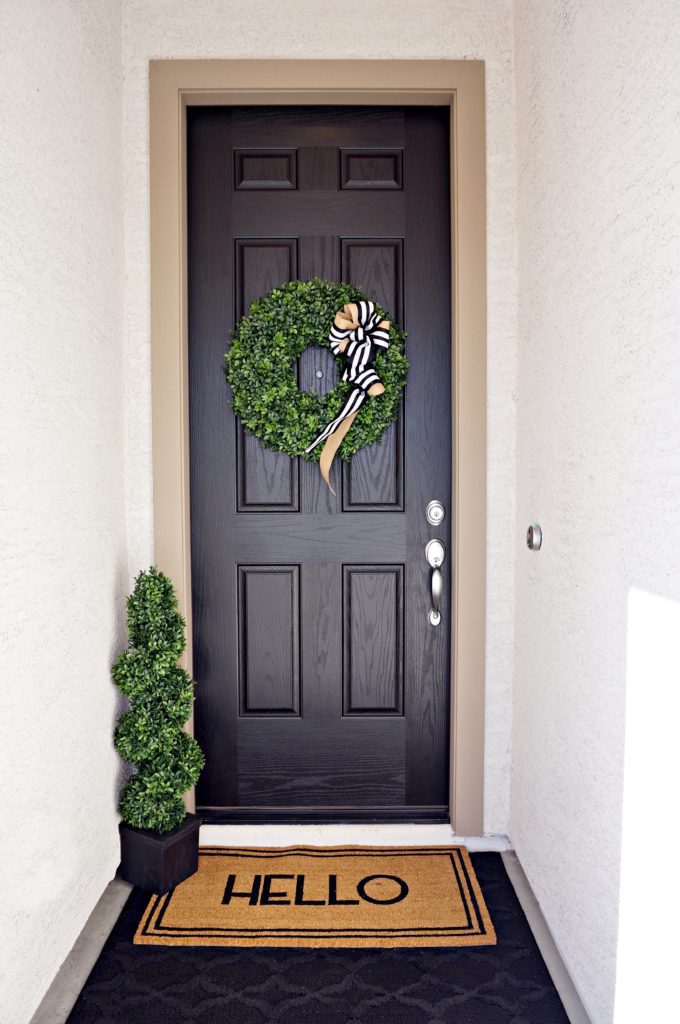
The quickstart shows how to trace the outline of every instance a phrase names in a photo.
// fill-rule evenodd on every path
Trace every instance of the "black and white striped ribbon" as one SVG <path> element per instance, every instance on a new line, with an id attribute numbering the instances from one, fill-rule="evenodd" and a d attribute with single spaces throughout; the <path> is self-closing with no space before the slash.
<path id="1" fill-rule="evenodd" d="M 373 367 L 373 362 L 378 351 L 389 348 L 389 329 L 379 327 L 384 318 L 375 312 L 375 304 L 369 300 L 356 302 L 358 326 L 347 329 L 340 328 L 334 323 L 331 328 L 329 336 L 330 346 L 335 356 L 340 354 L 340 344 L 349 338 L 343 354 L 348 362 L 341 380 L 351 382 L 354 386 L 340 412 L 305 451 L 308 453 L 334 433 L 342 422 L 349 416 L 358 411 L 365 400 L 369 389 L 376 383 L 380 383 L 380 379 Z"/>

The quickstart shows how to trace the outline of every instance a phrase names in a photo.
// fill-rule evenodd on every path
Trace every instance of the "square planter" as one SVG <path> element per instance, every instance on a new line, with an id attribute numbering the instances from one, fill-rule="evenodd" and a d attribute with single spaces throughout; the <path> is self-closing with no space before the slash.
<path id="1" fill-rule="evenodd" d="M 150 830 L 136 828 L 121 822 L 119 828 L 121 843 L 121 859 L 120 876 L 125 880 L 142 889 L 159 894 L 165 893 L 195 872 L 198 867 L 198 853 L 200 818 L 188 813 L 185 820 L 175 829 L 160 835 Z"/>

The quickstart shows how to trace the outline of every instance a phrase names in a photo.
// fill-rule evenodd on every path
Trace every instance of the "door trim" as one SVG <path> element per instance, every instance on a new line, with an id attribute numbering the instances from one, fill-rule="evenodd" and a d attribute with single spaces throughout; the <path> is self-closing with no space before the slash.
<path id="1" fill-rule="evenodd" d="M 450 812 L 454 832 L 465 836 L 483 833 L 486 546 L 486 251 L 484 62 L 432 60 L 154 60 L 150 62 L 150 131 L 152 420 L 155 562 L 175 583 L 180 608 L 187 621 L 187 649 L 183 662 L 191 672 L 191 575 L 189 503 L 189 426 L 186 218 L 186 107 L 192 105 L 284 105 L 309 104 L 442 105 L 450 108 L 451 181 L 452 409 L 453 492 L 449 506 L 452 517 L 452 616 Z"/>

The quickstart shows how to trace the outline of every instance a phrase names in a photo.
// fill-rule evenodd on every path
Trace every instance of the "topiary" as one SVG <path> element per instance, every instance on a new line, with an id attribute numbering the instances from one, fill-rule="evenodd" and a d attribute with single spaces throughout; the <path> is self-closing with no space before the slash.
<path id="1" fill-rule="evenodd" d="M 186 814 L 182 794 L 197 782 L 205 762 L 199 744 L 182 729 L 190 715 L 193 699 L 193 681 L 185 670 L 176 665 L 185 648 L 185 622 L 179 610 L 172 581 L 154 567 L 136 576 L 134 589 L 127 599 L 128 649 L 116 658 L 112 670 L 115 685 L 130 700 L 131 708 L 121 716 L 114 737 L 115 748 L 121 757 L 135 766 L 136 772 L 123 789 L 119 804 L 122 820 L 132 826 L 164 833 L 181 824 Z"/>

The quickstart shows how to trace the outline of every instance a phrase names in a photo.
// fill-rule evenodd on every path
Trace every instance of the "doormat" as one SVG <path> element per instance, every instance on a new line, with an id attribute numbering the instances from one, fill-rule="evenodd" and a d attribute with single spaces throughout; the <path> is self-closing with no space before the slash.
<path id="1" fill-rule="evenodd" d="M 136 944 L 184 946 L 334 947 L 437 947 L 495 945 L 496 935 L 466 848 L 462 847 L 306 847 L 248 848 L 201 847 L 198 871 L 167 894 L 152 897 L 133 937 Z"/>

